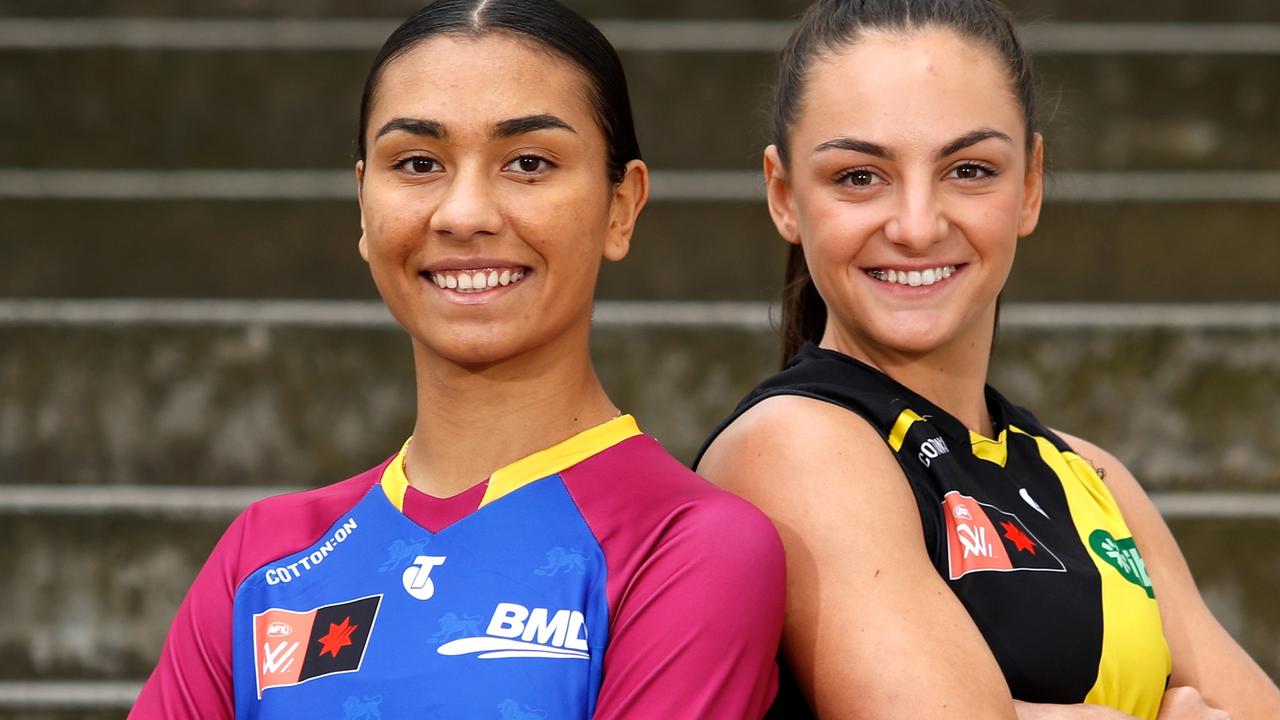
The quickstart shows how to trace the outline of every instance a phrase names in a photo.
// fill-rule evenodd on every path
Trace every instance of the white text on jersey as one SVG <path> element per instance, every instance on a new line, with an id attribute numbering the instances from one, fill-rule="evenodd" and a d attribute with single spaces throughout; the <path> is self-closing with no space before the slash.
<path id="1" fill-rule="evenodd" d="M 533 657 L 579 659 L 589 659 L 589 653 L 584 615 L 580 611 L 563 609 L 552 612 L 545 608 L 528 608 L 519 604 L 502 602 L 497 604 L 484 636 L 461 638 L 441 645 L 437 650 L 439 654 L 451 656 L 477 654 L 480 659 L 494 659 L 520 657 Z"/>
<path id="2" fill-rule="evenodd" d="M 921 444 L 918 456 L 919 461 L 927 467 L 931 465 L 932 460 L 951 451 L 942 437 L 936 437 L 927 440 Z"/>
<path id="3" fill-rule="evenodd" d="M 357 521 L 353 518 L 348 518 L 324 544 L 318 546 L 311 553 L 288 565 L 268 569 L 264 575 L 268 585 L 273 585 L 290 582 L 294 579 L 301 577 L 301 573 L 310 570 L 324 560 L 341 543 L 346 540 L 357 527 Z"/>

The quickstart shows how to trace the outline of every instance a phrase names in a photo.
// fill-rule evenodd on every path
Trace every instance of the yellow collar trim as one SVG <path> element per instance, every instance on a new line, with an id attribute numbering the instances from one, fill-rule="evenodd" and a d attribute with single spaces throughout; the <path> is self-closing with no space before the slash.
<path id="1" fill-rule="evenodd" d="M 977 457 L 1002 467 L 1006 466 L 1008 453 L 1007 444 L 1008 429 L 1002 429 L 997 438 L 993 440 L 971 430 L 970 437 L 972 452 Z"/>
<path id="2" fill-rule="evenodd" d="M 891 429 L 888 439 L 888 443 L 895 453 L 900 451 L 905 441 L 906 435 L 912 425 L 916 422 L 925 421 L 925 418 L 908 408 L 903 410 L 899 415 Z"/>
<path id="3" fill-rule="evenodd" d="M 530 483 L 566 469 L 627 439 L 642 434 L 632 415 L 622 415 L 611 420 L 583 431 L 551 447 L 527 456 L 493 472 L 480 505 L 482 507 Z M 403 499 L 409 483 L 404 471 L 404 457 L 411 438 L 403 446 L 384 471 L 380 484 L 389 500 L 398 510 L 403 511 Z"/>

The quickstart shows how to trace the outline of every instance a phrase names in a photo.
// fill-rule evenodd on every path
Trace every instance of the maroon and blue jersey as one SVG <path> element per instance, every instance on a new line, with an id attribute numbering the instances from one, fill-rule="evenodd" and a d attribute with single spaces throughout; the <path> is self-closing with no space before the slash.
<path id="1" fill-rule="evenodd" d="M 196 718 L 567 718 L 760 718 L 776 690 L 774 656 L 781 627 L 784 586 L 782 549 L 772 525 L 753 507 L 697 478 L 623 416 L 507 466 L 476 487 L 450 499 L 429 498 L 407 484 L 401 453 L 377 468 L 327 488 L 264 500 L 245 510 L 223 537 L 180 608 L 158 664 L 134 708 L 133 717 Z"/>

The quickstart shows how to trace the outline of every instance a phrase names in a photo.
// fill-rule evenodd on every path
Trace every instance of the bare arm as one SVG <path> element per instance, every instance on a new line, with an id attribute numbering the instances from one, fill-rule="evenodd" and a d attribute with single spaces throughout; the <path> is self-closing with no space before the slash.
<path id="1" fill-rule="evenodd" d="M 1063 438 L 1083 456 L 1105 471 L 1105 480 L 1134 536 L 1157 594 L 1163 627 L 1172 655 L 1171 687 L 1188 686 L 1197 689 L 1208 705 L 1228 711 L 1234 720 L 1248 720 L 1280 717 L 1280 690 L 1219 624 L 1203 601 L 1180 549 L 1160 514 L 1134 477 L 1115 457 L 1089 442 L 1063 434 Z"/>
<path id="2" fill-rule="evenodd" d="M 918 511 L 904 475 L 883 441 L 867 423 L 845 410 L 808 398 L 785 396 L 766 400 L 742 416 L 716 440 L 697 470 L 703 475 L 758 505 L 774 521 L 784 542 L 788 580 L 783 650 L 801 687 L 818 716 L 836 718 L 1015 717 L 1012 700 L 999 667 L 969 615 L 933 567 L 924 548 Z"/>

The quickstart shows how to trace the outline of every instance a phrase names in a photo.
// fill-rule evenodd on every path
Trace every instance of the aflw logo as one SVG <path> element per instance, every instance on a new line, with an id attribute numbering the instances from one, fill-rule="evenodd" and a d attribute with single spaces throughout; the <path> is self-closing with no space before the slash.
<path id="1" fill-rule="evenodd" d="M 449 656 L 477 654 L 480 659 L 495 659 L 525 657 L 589 659 L 584 614 L 575 610 L 558 610 L 554 614 L 544 608 L 530 608 L 514 603 L 498 603 L 484 636 L 467 637 L 447 642 L 436 649 L 439 654 Z"/>

